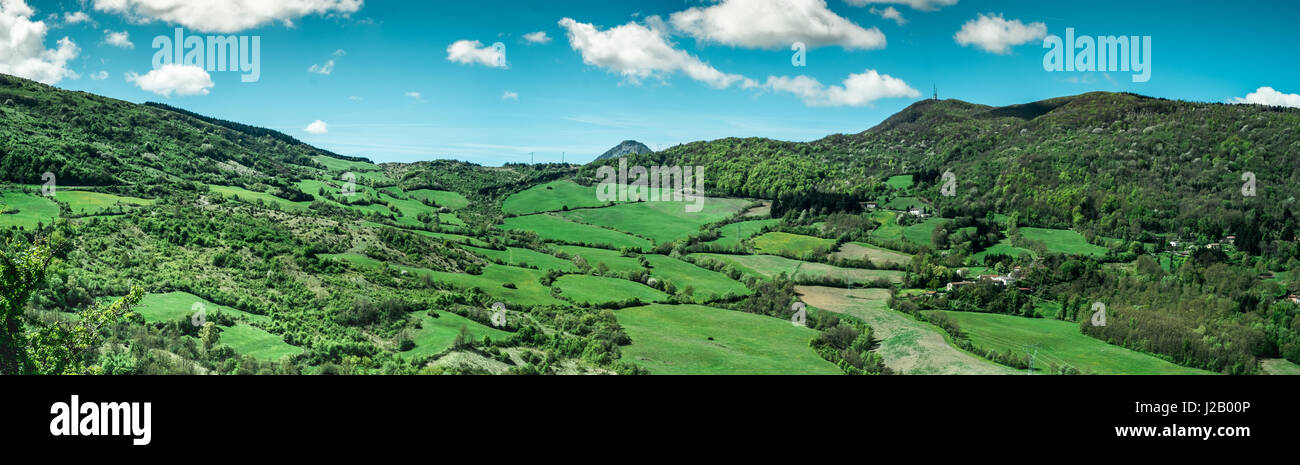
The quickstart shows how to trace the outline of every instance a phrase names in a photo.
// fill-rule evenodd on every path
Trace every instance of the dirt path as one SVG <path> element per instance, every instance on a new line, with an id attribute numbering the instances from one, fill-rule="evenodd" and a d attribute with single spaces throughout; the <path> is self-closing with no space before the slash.
<path id="1" fill-rule="evenodd" d="M 938 328 L 916 320 L 907 315 L 887 308 L 888 291 L 881 289 L 845 289 L 811 286 L 797 286 L 796 290 L 806 304 L 819 309 L 851 315 L 861 319 L 872 327 L 881 343 L 877 351 L 883 357 L 885 364 L 896 372 L 908 374 L 1017 374 L 1016 370 L 989 362 L 952 347 Z"/>

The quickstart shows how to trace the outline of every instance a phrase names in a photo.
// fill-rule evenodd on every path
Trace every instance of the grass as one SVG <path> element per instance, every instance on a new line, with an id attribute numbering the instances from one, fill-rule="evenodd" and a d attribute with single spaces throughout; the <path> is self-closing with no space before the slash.
<path id="1" fill-rule="evenodd" d="M 916 244 L 932 247 L 934 246 L 931 235 L 936 228 L 950 219 L 931 217 L 920 223 L 903 228 L 902 234 L 905 239 Z M 951 234 L 957 231 L 950 231 Z"/>
<path id="2" fill-rule="evenodd" d="M 502 211 L 507 214 L 513 214 L 518 215 L 563 210 L 567 207 L 569 209 L 601 206 L 606 204 L 597 199 L 595 186 L 582 186 L 568 180 L 559 180 L 535 186 L 510 196 L 502 203 Z"/>
<path id="3" fill-rule="evenodd" d="M 998 243 L 972 255 L 971 258 L 978 263 L 983 263 L 986 256 L 991 255 L 1003 255 L 1013 257 L 1017 257 L 1024 254 L 1035 255 L 1033 252 L 1027 249 L 1015 247 L 1011 245 L 1008 239 L 1003 239 Z"/>
<path id="4" fill-rule="evenodd" d="M 736 267 L 744 274 L 761 278 L 772 278 L 783 272 L 790 276 L 826 277 L 845 280 L 860 284 L 870 282 L 880 278 L 885 278 L 895 283 L 901 282 L 904 273 L 898 271 L 843 268 L 812 262 L 806 262 L 770 255 L 732 255 L 700 253 L 688 256 L 709 260 L 715 260 Z"/>
<path id="5" fill-rule="evenodd" d="M 248 203 L 256 203 L 259 199 L 264 205 L 274 204 L 278 204 L 281 209 L 287 211 L 307 211 L 311 202 L 293 202 L 265 193 L 251 191 L 240 187 L 213 185 L 209 185 L 209 190 L 214 193 L 240 201 Z"/>
<path id="6" fill-rule="evenodd" d="M 650 305 L 616 310 L 618 320 L 632 340 L 632 344 L 622 348 L 623 360 L 637 364 L 656 374 L 840 374 L 840 370 L 834 365 L 820 358 L 807 344 L 816 336 L 815 330 L 794 326 L 787 320 L 696 305 Z"/>
<path id="7" fill-rule="evenodd" d="M 243 324 L 239 324 L 232 327 L 223 327 L 219 339 L 219 343 L 228 345 L 238 353 L 256 358 L 263 361 L 276 361 L 286 357 L 296 356 L 305 352 L 302 348 L 288 344 L 281 337 L 258 328 Z"/>
<path id="8" fill-rule="evenodd" d="M 469 200 L 459 193 L 447 191 L 421 189 L 406 193 L 417 200 L 427 199 L 432 200 L 436 205 L 453 210 L 457 210 L 465 208 L 469 205 Z"/>
<path id="9" fill-rule="evenodd" d="M 135 198 L 91 191 L 73 190 L 64 190 L 56 192 L 56 199 L 61 202 L 66 202 L 74 215 L 97 215 L 118 205 L 127 206 L 137 206 L 154 204 L 154 200 Z"/>
<path id="10" fill-rule="evenodd" d="M 650 275 L 658 280 L 672 283 L 679 291 L 689 286 L 693 288 L 693 295 L 696 299 L 715 300 L 729 295 L 738 296 L 751 295 L 753 292 L 741 283 L 730 278 L 722 273 L 711 271 L 677 259 L 661 255 L 645 255 L 651 266 Z"/>
<path id="11" fill-rule="evenodd" d="M 139 314 L 149 323 L 154 323 L 172 321 L 188 318 L 194 313 L 193 307 L 195 303 L 203 303 L 205 314 L 209 315 L 218 312 L 234 316 L 243 317 L 253 322 L 262 323 L 269 322 L 270 318 L 266 316 L 253 314 L 232 308 L 218 305 L 189 293 L 179 291 L 166 293 L 152 293 L 145 295 L 133 311 Z"/>
<path id="12" fill-rule="evenodd" d="M 1261 362 L 1261 367 L 1264 373 L 1274 375 L 1300 375 L 1300 366 L 1285 359 L 1263 359 Z"/>
<path id="13" fill-rule="evenodd" d="M 568 275 L 558 278 L 553 285 L 560 290 L 560 295 L 582 305 L 598 305 L 607 303 L 620 302 L 636 299 L 643 303 L 654 303 L 666 301 L 669 296 L 663 292 L 636 282 L 621 279 L 586 275 Z"/>
<path id="14" fill-rule="evenodd" d="M 1035 365 L 1036 370 L 1046 370 L 1052 362 L 1059 366 L 1070 365 L 1085 373 L 1104 374 L 1206 374 L 1210 372 L 1179 366 L 1156 357 L 1106 343 L 1082 334 L 1077 324 L 1056 320 L 1026 318 L 1008 315 L 966 312 L 941 311 L 954 319 L 977 347 L 1025 354 L 1028 346 L 1034 345 L 1038 349 Z"/>
<path id="15" fill-rule="evenodd" d="M 620 252 L 606 249 L 591 248 L 578 246 L 556 246 L 555 249 L 571 256 L 581 256 L 591 267 L 595 268 L 602 262 L 612 271 L 621 273 L 642 271 L 644 269 L 636 258 L 622 256 Z"/>
<path id="16" fill-rule="evenodd" d="M 898 197 L 893 199 L 889 202 L 883 205 L 883 207 L 894 210 L 898 210 L 905 211 L 915 207 L 926 207 L 925 203 L 919 199 L 914 197 Z"/>
<path id="17" fill-rule="evenodd" d="M 835 245 L 837 241 L 810 236 L 778 232 L 770 232 L 752 239 L 757 252 L 763 254 L 771 254 L 790 255 L 800 257 L 819 251 L 825 252 Z"/>
<path id="18" fill-rule="evenodd" d="M 740 212 L 752 202 L 746 200 L 734 199 L 705 198 L 700 212 L 686 212 L 686 207 L 691 204 L 683 202 L 642 202 L 623 204 L 602 208 L 575 210 L 561 213 L 562 216 L 573 221 L 606 227 L 652 239 L 658 243 L 671 242 L 700 232 L 701 226 L 723 220 Z"/>
<path id="19" fill-rule="evenodd" d="M 913 256 L 908 254 L 891 250 L 860 242 L 850 242 L 842 245 L 839 251 L 833 254 L 832 257 L 837 258 L 866 259 L 876 265 L 899 264 L 906 265 L 911 263 Z"/>
<path id="20" fill-rule="evenodd" d="M 406 271 L 410 279 L 417 279 L 422 276 L 428 276 L 434 281 L 462 289 L 478 288 L 491 297 L 515 305 L 561 305 L 563 302 L 550 296 L 550 288 L 541 285 L 539 279 L 544 275 L 544 271 L 494 264 L 487 264 L 480 275 L 434 271 L 422 268 L 399 265 L 388 265 L 392 270 Z M 321 257 L 353 263 L 367 268 L 381 268 L 385 263 L 364 256 L 353 254 L 320 254 Z M 506 282 L 515 285 L 515 290 L 505 287 Z"/>
<path id="21" fill-rule="evenodd" d="M 549 214 L 541 214 L 508 218 L 501 227 L 506 230 L 527 230 L 535 232 L 541 239 L 565 243 L 587 243 L 603 245 L 619 248 L 629 247 L 641 250 L 649 249 L 652 245 L 649 240 L 615 231 L 565 220 L 561 217 Z"/>
<path id="22" fill-rule="evenodd" d="M 876 351 L 883 357 L 886 366 L 897 372 L 909 374 L 1013 374 L 1015 370 L 991 362 L 962 351 L 952 346 L 939 328 L 887 307 L 889 291 L 880 289 L 855 289 L 851 290 L 816 286 L 797 286 L 796 291 L 812 311 L 828 311 L 849 315 L 859 319 L 873 327 L 874 336 L 881 341 Z"/>
<path id="23" fill-rule="evenodd" d="M 564 260 L 548 254 L 524 248 L 510 247 L 505 250 L 498 250 L 467 246 L 460 246 L 464 249 L 492 260 L 515 266 L 522 266 L 527 265 L 543 270 L 556 270 L 564 272 L 572 272 L 577 270 L 576 266 L 569 260 Z"/>
<path id="24" fill-rule="evenodd" d="M 485 335 L 495 341 L 502 340 L 508 337 L 511 333 L 486 326 L 474 321 L 449 312 L 438 312 L 438 317 L 434 318 L 424 313 L 420 318 L 421 328 L 413 333 L 411 337 L 416 347 L 408 351 L 397 353 L 402 357 L 410 359 L 439 354 L 452 346 L 462 326 L 466 328 L 468 334 L 476 341 L 481 341 Z"/>
<path id="25" fill-rule="evenodd" d="M 349 171 L 356 172 L 377 171 L 381 170 L 378 166 L 367 162 L 350 161 L 322 155 L 318 155 L 311 158 L 325 166 L 327 170 L 335 172 L 345 172 Z"/>
<path id="26" fill-rule="evenodd" d="M 409 230 L 412 232 L 424 236 L 440 240 L 443 240 L 459 244 L 466 244 L 477 247 L 487 247 L 488 243 L 479 239 L 463 235 L 446 233 L 433 232 L 421 230 Z M 375 224 L 375 226 L 384 227 L 388 227 L 384 225 Z"/>
<path id="27" fill-rule="evenodd" d="M 1048 252 L 1083 255 L 1102 256 L 1109 252 L 1106 248 L 1088 243 L 1081 234 L 1069 230 L 1023 227 L 1019 229 L 1022 236 L 1027 239 L 1045 242 Z"/>
<path id="28" fill-rule="evenodd" d="M 913 175 L 900 175 L 891 177 L 884 183 L 892 188 L 897 189 L 908 189 L 914 185 L 914 180 Z"/>
<path id="29" fill-rule="evenodd" d="M 39 224 L 50 225 L 58 218 L 60 211 L 58 206 L 47 198 L 18 191 L 0 192 L 0 203 L 6 211 L 16 211 L 16 213 L 8 214 L 0 214 L 0 228 L 7 229 L 14 227 L 22 229 L 35 229 Z"/>
<path id="30" fill-rule="evenodd" d="M 780 223 L 781 219 L 765 219 L 763 220 L 756 220 L 739 222 L 726 225 L 719 228 L 721 237 L 709 243 L 726 246 L 733 246 L 739 244 L 740 242 L 753 236 L 768 226 Z"/>

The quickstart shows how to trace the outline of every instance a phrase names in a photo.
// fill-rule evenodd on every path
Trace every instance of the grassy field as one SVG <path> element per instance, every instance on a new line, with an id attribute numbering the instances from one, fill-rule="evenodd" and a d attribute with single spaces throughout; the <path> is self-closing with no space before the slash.
<path id="1" fill-rule="evenodd" d="M 243 317 L 253 322 L 263 323 L 270 321 L 269 317 L 262 315 L 256 315 L 233 308 L 221 306 L 186 292 L 170 292 L 168 293 L 151 293 L 145 295 L 133 311 L 139 314 L 149 323 L 153 323 L 180 320 L 188 317 L 194 313 L 193 307 L 195 303 L 202 303 L 206 314 L 210 315 L 219 312 L 230 315 Z"/>
<path id="2" fill-rule="evenodd" d="M 1300 366 L 1285 359 L 1263 359 L 1261 362 L 1261 368 L 1264 373 L 1274 375 L 1300 375 Z"/>
<path id="3" fill-rule="evenodd" d="M 667 300 L 667 294 L 639 283 L 621 279 L 583 275 L 566 275 L 557 279 L 554 284 L 560 291 L 561 296 L 583 305 L 596 305 L 613 302 L 621 302 L 633 299 L 637 299 L 644 303 L 655 303 Z"/>
<path id="4" fill-rule="evenodd" d="M 502 203 L 502 211 L 507 214 L 513 214 L 517 215 L 553 211 L 560 211 L 566 208 L 570 209 L 601 206 L 606 204 L 597 199 L 595 186 L 582 186 L 568 180 L 559 180 L 535 186 L 510 196 Z"/>
<path id="5" fill-rule="evenodd" d="M 816 336 L 816 332 L 781 319 L 696 305 L 652 305 L 616 310 L 617 319 L 632 339 L 632 344 L 622 348 L 623 360 L 635 363 L 655 374 L 837 374 L 841 371 L 834 365 L 820 358 L 809 346 L 809 341 Z"/>
<path id="6" fill-rule="evenodd" d="M 886 208 L 894 210 L 906 211 L 915 207 L 924 207 L 927 205 L 919 199 L 914 197 L 898 197 L 893 199 L 884 205 L 882 205 Z"/>
<path id="7" fill-rule="evenodd" d="M 920 223 L 905 227 L 902 234 L 905 239 L 915 244 L 933 247 L 934 245 L 931 236 L 935 228 L 949 220 L 942 218 L 933 217 L 927 219 Z"/>
<path id="8" fill-rule="evenodd" d="M 906 189 L 912 187 L 914 184 L 914 180 L 913 175 L 899 175 L 890 177 L 885 183 L 892 188 L 897 189 Z"/>
<path id="9" fill-rule="evenodd" d="M 461 247 L 481 256 L 510 265 L 519 266 L 529 265 L 542 270 L 557 270 L 565 272 L 572 272 L 577 270 L 572 261 L 561 259 L 551 255 L 525 248 L 509 247 L 505 250 L 498 250 L 467 246 Z"/>
<path id="10" fill-rule="evenodd" d="M 446 233 L 442 233 L 419 230 L 411 230 L 410 232 L 435 239 L 448 241 L 453 243 L 462 244 L 466 244 L 477 247 L 487 247 L 487 243 L 479 239 L 463 235 Z M 387 227 L 389 226 L 378 224 L 373 224 L 373 226 L 380 227 Z"/>
<path id="11" fill-rule="evenodd" d="M 887 211 L 877 211 L 871 214 L 872 219 L 880 223 L 879 227 L 870 233 L 871 237 L 887 240 L 899 240 L 903 239 L 903 227 L 896 222 L 898 213 Z"/>
<path id="12" fill-rule="evenodd" d="M 693 288 L 693 295 L 696 299 L 713 300 L 729 295 L 742 296 L 752 294 L 752 291 L 739 282 L 732 279 L 721 273 L 705 269 L 677 259 L 661 255 L 646 255 L 647 259 L 651 265 L 651 276 L 658 280 L 672 283 L 679 291 L 689 286 Z"/>
<path id="13" fill-rule="evenodd" d="M 902 281 L 903 272 L 884 270 L 872 270 L 835 267 L 819 263 L 805 262 L 769 255 L 733 255 L 698 253 L 689 256 L 710 260 L 715 260 L 735 267 L 745 274 L 761 278 L 772 278 L 783 272 L 791 276 L 811 276 L 850 280 L 857 283 L 867 283 L 883 277 L 895 283 Z"/>
<path id="14" fill-rule="evenodd" d="M 700 212 L 686 212 L 687 202 L 643 202 L 623 204 L 602 208 L 576 210 L 560 213 L 566 218 L 578 222 L 607 227 L 644 237 L 650 238 L 659 243 L 668 242 L 699 233 L 701 226 L 723 220 L 740 212 L 751 202 L 746 200 L 709 198 L 704 201 Z"/>
<path id="15" fill-rule="evenodd" d="M 57 192 L 56 197 L 58 201 L 68 203 L 72 213 L 76 215 L 95 215 L 118 205 L 129 206 L 137 206 L 154 204 L 153 200 L 121 196 L 111 194 L 78 190 L 62 190 Z"/>
<path id="16" fill-rule="evenodd" d="M 999 243 L 989 247 L 984 250 L 974 254 L 970 257 L 979 263 L 983 263 L 984 257 L 991 255 L 1004 255 L 1012 257 L 1017 257 L 1024 254 L 1035 255 L 1032 251 L 1025 249 L 1012 246 L 1008 239 L 1002 239 Z"/>
<path id="17" fill-rule="evenodd" d="M 763 254 L 783 254 L 801 257 L 819 250 L 829 251 L 836 241 L 817 237 L 779 232 L 770 232 L 754 238 L 753 243 L 757 252 Z"/>
<path id="18" fill-rule="evenodd" d="M 381 169 L 376 165 L 365 162 L 350 161 L 322 155 L 312 157 L 312 159 L 325 166 L 327 170 L 335 172 L 345 172 L 349 171 L 354 172 L 379 171 Z"/>
<path id="19" fill-rule="evenodd" d="M 434 271 L 422 268 L 399 265 L 390 265 L 391 269 L 405 271 L 413 279 L 426 275 L 436 282 L 444 283 L 462 289 L 478 288 L 489 296 L 514 305 L 559 305 L 564 303 L 550 296 L 549 288 L 540 284 L 539 280 L 545 272 L 537 270 L 494 264 L 489 264 L 483 268 L 482 274 L 478 275 Z M 329 258 L 353 263 L 365 267 L 376 268 L 383 266 L 381 262 L 356 254 L 321 254 L 321 258 Z M 513 284 L 517 289 L 505 288 L 506 283 Z"/>
<path id="20" fill-rule="evenodd" d="M 501 228 L 507 230 L 527 230 L 535 232 L 541 239 L 565 243 L 572 243 L 579 242 L 606 245 L 618 248 L 630 247 L 642 250 L 649 249 L 652 245 L 649 240 L 594 226 L 577 223 L 549 214 L 541 214 L 507 218 Z"/>
<path id="21" fill-rule="evenodd" d="M 439 317 L 434 318 L 422 313 L 420 318 L 421 328 L 415 331 L 411 338 L 415 344 L 415 348 L 405 352 L 398 352 L 403 358 L 415 358 L 438 354 L 451 347 L 462 326 L 464 326 L 474 341 L 481 341 L 485 335 L 495 341 L 507 338 L 511 333 L 486 326 L 453 313 L 443 311 L 438 313 Z"/>
<path id="22" fill-rule="evenodd" d="M 223 327 L 219 339 L 219 343 L 228 345 L 238 353 L 256 358 L 265 361 L 274 361 L 298 355 L 304 352 L 302 348 L 288 344 L 281 337 L 248 325 L 241 324 L 230 327 Z"/>
<path id="23" fill-rule="evenodd" d="M 469 205 L 469 201 L 462 195 L 456 192 L 433 190 L 424 189 L 412 191 L 406 194 L 418 200 L 427 199 L 432 200 L 436 205 L 453 210 L 457 210 L 465 208 Z"/>
<path id="24" fill-rule="evenodd" d="M 1005 351 L 1010 350 L 1020 354 L 1033 353 L 1027 346 L 1037 345 L 1036 369 L 1046 369 L 1053 363 L 1072 366 L 1085 373 L 1104 374 L 1205 374 L 1209 372 L 1179 366 L 1155 357 L 1103 342 L 1084 335 L 1080 332 L 1077 324 L 1056 320 L 1026 318 L 1008 315 L 966 312 L 943 311 L 956 322 L 977 347 Z"/>
<path id="25" fill-rule="evenodd" d="M 709 243 L 727 246 L 733 246 L 748 238 L 752 237 L 766 227 L 779 223 L 781 219 L 764 219 L 762 220 L 753 220 L 734 223 L 718 228 L 722 236 Z"/>
<path id="26" fill-rule="evenodd" d="M 880 340 L 880 347 L 876 350 L 882 357 L 886 365 L 893 370 L 907 374 L 1012 374 L 1017 371 L 996 364 L 962 351 L 950 345 L 939 328 L 888 308 L 888 291 L 880 289 L 858 289 L 850 290 L 825 287 L 799 286 L 795 288 L 803 302 L 813 309 L 847 314 L 862 320 L 872 327 L 876 338 Z"/>
<path id="27" fill-rule="evenodd" d="M 35 229 L 39 224 L 50 225 L 59 217 L 59 208 L 55 203 L 46 198 L 36 195 L 29 194 L 19 191 L 0 192 L 0 203 L 6 210 L 17 210 L 12 214 L 0 214 L 0 228 L 7 229 L 14 227 L 22 229 Z"/>
<path id="28" fill-rule="evenodd" d="M 256 203 L 259 199 L 264 204 L 278 204 L 281 209 L 287 211 L 295 211 L 300 212 L 308 210 L 310 202 L 292 202 L 266 193 L 256 192 L 238 187 L 215 185 L 208 185 L 210 191 L 217 194 L 240 201 L 250 203 Z"/>
<path id="29" fill-rule="evenodd" d="M 839 251 L 835 252 L 831 257 L 842 259 L 866 259 L 877 265 L 898 264 L 910 264 L 912 260 L 912 255 L 894 251 L 859 242 L 850 242 L 842 245 Z"/>
<path id="30" fill-rule="evenodd" d="M 620 252 L 606 249 L 591 248 L 578 246 L 562 246 L 554 246 L 554 248 L 569 255 L 582 257 L 591 267 L 596 268 L 600 263 L 604 263 L 611 271 L 623 273 L 640 271 L 644 269 L 636 258 L 622 256 Z"/>
<path id="31" fill-rule="evenodd" d="M 1079 255 L 1088 255 L 1099 256 L 1104 255 L 1108 252 L 1106 248 L 1088 243 L 1082 235 L 1076 232 L 1068 230 L 1021 227 L 1020 234 L 1027 239 L 1041 241 L 1045 243 L 1049 252 Z"/>

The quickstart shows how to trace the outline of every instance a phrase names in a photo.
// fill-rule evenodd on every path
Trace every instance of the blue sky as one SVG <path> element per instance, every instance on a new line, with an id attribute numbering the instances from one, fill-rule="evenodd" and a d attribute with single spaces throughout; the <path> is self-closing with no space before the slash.
<path id="1" fill-rule="evenodd" d="M 908 0 L 893 2 L 863 0 L 593 1 L 531 1 L 417 2 L 390 0 L 271 0 L 227 2 L 217 9 L 167 8 L 164 0 L 0 0 L 0 29 L 26 28 L 27 47 L 0 41 L 0 72 L 29 76 L 64 87 L 136 102 L 159 101 L 211 116 L 277 129 L 320 147 L 383 162 L 454 158 L 488 165 L 535 160 L 586 162 L 624 139 L 636 139 L 656 148 L 698 140 L 749 135 L 804 142 L 836 133 L 860 132 L 939 89 L 940 97 L 998 106 L 1100 90 L 1200 101 L 1243 101 L 1300 105 L 1296 22 L 1300 9 L 1295 2 L 1221 2 Z M 244 84 L 236 71 L 195 74 L 153 74 L 153 37 L 172 34 L 177 26 L 194 35 L 226 34 L 261 37 L 259 81 Z M 1129 72 L 1047 72 L 1043 66 L 1043 35 L 1064 36 L 1068 26 L 1081 36 L 1131 35 L 1152 37 L 1151 80 L 1135 84 Z M 806 44 L 805 67 L 793 66 L 791 43 Z M 491 44 L 504 44 L 506 66 L 497 66 Z M 546 32 L 545 42 L 528 41 L 524 34 Z M 325 133 L 306 131 L 315 121 L 324 122 Z M 308 71 L 331 61 L 330 74 Z M 466 42 L 454 56 L 448 48 L 460 41 Z M 780 14 L 755 15 L 766 7 Z M 58 41 L 67 36 L 75 52 Z"/>

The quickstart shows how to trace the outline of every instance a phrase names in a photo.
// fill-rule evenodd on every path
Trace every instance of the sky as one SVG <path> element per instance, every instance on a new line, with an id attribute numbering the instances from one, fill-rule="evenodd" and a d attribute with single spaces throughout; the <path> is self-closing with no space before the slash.
<path id="1" fill-rule="evenodd" d="M 158 101 L 214 117 L 275 129 L 327 150 L 384 162 L 455 159 L 492 166 L 533 161 L 585 163 L 625 139 L 639 140 L 655 150 L 698 140 L 753 136 L 801 142 L 866 130 L 903 108 L 933 95 L 989 105 L 1006 105 L 1095 91 L 1114 91 L 1193 101 L 1300 106 L 1299 2 L 1145 1 L 812 0 L 528 1 L 420 2 L 389 0 L 0 0 L 0 72 L 133 102 Z M 162 43 L 169 47 L 178 28 L 208 49 L 212 37 L 242 36 L 259 54 L 256 81 L 247 73 L 159 57 Z M 1149 72 L 1145 80 L 1089 53 L 1048 48 L 1055 36 L 1061 44 L 1069 27 L 1076 37 L 1128 36 L 1151 39 L 1147 48 L 1140 39 L 1129 51 Z M 1050 70 L 1044 63 L 1054 49 L 1067 62 L 1094 65 L 1092 71 Z"/>

